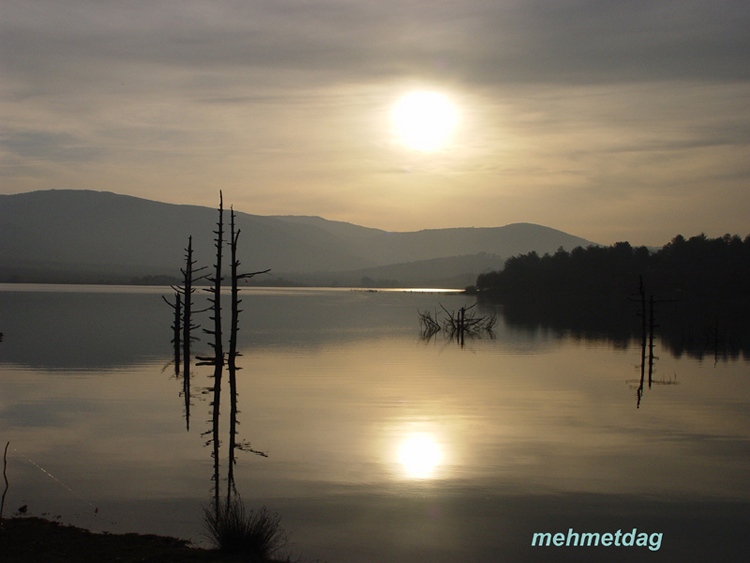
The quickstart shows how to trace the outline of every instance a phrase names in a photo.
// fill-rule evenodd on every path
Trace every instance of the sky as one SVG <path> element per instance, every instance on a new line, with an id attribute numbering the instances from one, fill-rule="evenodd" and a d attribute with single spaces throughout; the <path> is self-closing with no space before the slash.
<path id="1" fill-rule="evenodd" d="M 676 235 L 750 235 L 750 4 L 745 0 L 185 0 L 0 0 L 0 194 L 47 189 L 88 189 L 110 191 L 166 202 L 216 206 L 220 189 L 237 210 L 258 215 L 314 215 L 394 231 L 455 227 L 492 227 L 518 222 L 540 223 L 603 244 L 626 240 L 634 244 L 663 245 Z M 396 102 L 414 90 L 439 94 L 455 109 L 455 125 L 439 148 L 416 149 L 405 143 L 392 119 Z"/>

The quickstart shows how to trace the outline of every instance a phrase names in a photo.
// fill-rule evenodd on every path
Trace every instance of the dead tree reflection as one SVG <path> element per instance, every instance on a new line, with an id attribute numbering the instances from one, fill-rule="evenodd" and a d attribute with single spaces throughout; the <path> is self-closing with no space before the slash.
<path id="1" fill-rule="evenodd" d="M 195 268 L 196 261 L 193 257 L 192 236 L 190 236 L 185 251 L 185 267 L 180 270 L 182 274 L 182 284 L 172 286 L 174 293 L 174 304 L 162 296 L 165 302 L 174 309 L 173 335 L 175 376 L 183 376 L 183 395 L 185 403 L 185 409 L 186 427 L 189 432 L 190 424 L 191 390 L 190 376 L 191 360 L 191 343 L 198 339 L 192 334 L 200 326 L 193 323 L 193 314 L 203 312 L 207 310 L 193 311 L 193 294 L 197 291 L 193 284 L 205 277 L 195 275 L 206 267 Z"/>
<path id="2" fill-rule="evenodd" d="M 205 267 L 195 268 L 197 261 L 193 259 L 192 236 L 188 237 L 188 245 L 185 251 L 185 267 L 180 269 L 183 276 L 183 282 L 182 286 L 177 286 L 176 290 L 182 292 L 182 299 L 184 306 L 182 331 L 183 347 L 183 357 L 184 371 L 185 375 L 189 377 L 190 367 L 191 341 L 198 339 L 192 336 L 193 331 L 198 329 L 200 325 L 196 325 L 192 323 L 193 307 L 193 295 L 197 290 L 193 285 L 198 281 L 204 278 L 205 276 L 194 277 L 197 273 L 205 269 Z"/>
<path id="3" fill-rule="evenodd" d="M 719 357 L 726 357 L 727 330 L 725 326 L 720 328 L 720 324 L 718 316 L 716 316 L 711 324 L 704 329 L 705 337 L 705 349 L 709 350 L 712 349 L 714 358 L 714 366 L 718 363 Z"/>
<path id="4" fill-rule="evenodd" d="M 441 332 L 450 340 L 455 340 L 460 346 L 464 346 L 467 338 L 480 338 L 484 336 L 494 338 L 493 330 L 497 322 L 497 316 L 494 314 L 486 316 L 477 316 L 473 309 L 476 303 L 468 307 L 464 306 L 455 311 L 448 310 L 440 303 L 440 307 L 445 315 L 441 321 L 439 314 L 436 310 L 434 318 L 429 311 L 425 312 L 418 311 L 420 327 L 420 337 L 426 341 L 431 339 Z"/>
<path id="5" fill-rule="evenodd" d="M 676 384 L 676 373 L 674 380 L 653 380 L 655 362 L 658 358 L 654 352 L 655 331 L 659 326 L 655 321 L 655 304 L 670 302 L 675 300 L 655 300 L 653 294 L 649 294 L 647 301 L 645 288 L 642 276 L 639 276 L 638 298 L 633 300 L 637 300 L 640 304 L 640 311 L 637 315 L 641 318 L 641 345 L 640 378 L 636 392 L 637 408 L 640 408 L 644 390 L 646 371 L 648 372 L 648 386 L 650 390 L 655 383 L 667 385 Z"/>
<path id="6" fill-rule="evenodd" d="M 174 315 L 172 327 L 173 331 L 173 337 L 171 341 L 173 343 L 174 351 L 174 357 L 173 361 L 175 376 L 179 376 L 181 372 L 180 367 L 182 348 L 181 344 L 182 324 L 182 297 L 180 293 L 175 291 L 173 304 L 162 295 L 162 299 L 174 310 Z"/>
<path id="7" fill-rule="evenodd" d="M 252 448 L 249 442 L 237 442 L 238 433 L 237 428 L 239 411 L 237 405 L 238 394 L 237 389 L 237 372 L 241 369 L 237 364 L 237 358 L 241 355 L 237 347 L 237 338 L 239 330 L 239 316 L 242 311 L 239 306 L 242 301 L 239 297 L 239 284 L 240 280 L 248 279 L 260 274 L 268 273 L 270 270 L 247 273 L 239 273 L 240 260 L 236 256 L 240 230 L 235 228 L 235 212 L 231 209 L 230 231 L 231 275 L 231 317 L 228 360 L 228 367 L 230 394 L 229 444 L 228 448 L 229 456 L 227 474 L 227 504 L 230 503 L 232 493 L 236 493 L 234 478 L 234 467 L 236 463 L 236 457 L 235 453 L 237 450 L 248 451 L 266 457 L 265 453 Z"/>
<path id="8" fill-rule="evenodd" d="M 224 358 L 222 333 L 221 300 L 222 264 L 224 241 L 224 221 L 223 196 L 220 191 L 220 202 L 218 211 L 217 230 L 214 230 L 216 255 L 214 266 L 214 274 L 209 280 L 212 284 L 205 290 L 210 293 L 209 299 L 211 315 L 209 319 L 213 321 L 213 329 L 204 329 L 205 333 L 213 337 L 209 344 L 213 350 L 213 356 L 205 357 L 198 357 L 198 365 L 214 365 L 213 380 L 213 385 L 208 391 L 213 394 L 211 405 L 212 418 L 211 422 L 212 428 L 202 434 L 211 436 L 205 445 L 212 445 L 212 457 L 214 461 L 214 473 L 212 479 L 214 483 L 214 496 L 215 508 L 218 513 L 219 505 L 219 470 L 220 464 L 219 460 L 220 442 L 219 434 L 220 426 L 220 415 L 221 389 Z"/>
<path id="9" fill-rule="evenodd" d="M 213 460 L 212 485 L 213 514 L 219 514 L 220 506 L 221 466 L 221 408 L 224 367 L 227 368 L 229 389 L 228 452 L 226 503 L 227 508 L 240 500 L 235 483 L 234 468 L 237 462 L 236 451 L 244 451 L 267 457 L 266 453 L 252 448 L 251 443 L 237 439 L 239 420 L 237 374 L 241 368 L 237 364 L 237 358 L 242 355 L 238 348 L 239 316 L 242 311 L 239 306 L 242 301 L 239 297 L 240 282 L 271 270 L 240 274 L 237 253 L 240 231 L 236 226 L 236 215 L 231 208 L 229 240 L 225 240 L 225 231 L 223 195 L 220 191 L 217 223 L 214 233 L 215 260 L 211 276 L 194 277 L 196 273 L 204 269 L 195 267 L 196 262 L 193 258 L 192 237 L 188 240 L 185 268 L 181 269 L 183 280 L 182 286 L 173 286 L 175 293 L 174 302 L 164 299 L 174 310 L 173 339 L 175 350 L 175 370 L 179 375 L 181 351 L 187 426 L 189 431 L 190 405 L 190 341 L 196 339 L 190 334 L 200 326 L 192 323 L 192 314 L 210 311 L 211 328 L 204 328 L 203 332 L 211 337 L 208 342 L 213 354 L 206 356 L 196 356 L 196 366 L 213 366 L 212 385 L 204 391 L 211 396 L 210 407 L 210 428 L 201 435 L 208 437 L 204 445 L 211 446 L 211 456 Z M 228 350 L 224 350 L 224 334 L 222 330 L 222 303 L 224 247 L 228 245 L 230 253 L 230 324 Z M 209 307 L 198 311 L 194 310 L 192 297 L 196 290 L 195 282 L 206 278 L 211 285 L 203 290 L 208 292 Z"/>

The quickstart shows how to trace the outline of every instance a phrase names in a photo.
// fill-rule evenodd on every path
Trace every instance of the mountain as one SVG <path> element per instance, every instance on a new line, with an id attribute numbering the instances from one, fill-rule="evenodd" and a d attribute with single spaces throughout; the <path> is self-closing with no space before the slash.
<path id="1" fill-rule="evenodd" d="M 498 256 L 486 253 L 474 254 L 394 264 L 348 271 L 327 273 L 297 274 L 294 278 L 309 285 L 321 286 L 388 287 L 416 287 L 461 288 L 475 284 L 478 273 L 500 269 L 504 261 Z"/>
<path id="2" fill-rule="evenodd" d="M 495 228 L 454 228 L 423 230 L 415 232 L 390 232 L 360 227 L 347 223 L 331 221 L 316 217 L 274 217 L 290 224 L 314 226 L 348 242 L 358 254 L 379 265 L 483 253 L 497 254 L 506 257 L 535 250 L 539 253 L 554 252 L 561 246 L 567 249 L 595 244 L 584 239 L 550 228 L 527 223 L 517 223 Z"/>
<path id="3" fill-rule="evenodd" d="M 0 281 L 119 282 L 146 276 L 178 276 L 188 238 L 192 234 L 196 259 L 203 265 L 213 264 L 213 233 L 218 213 L 214 208 L 163 203 L 107 192 L 72 190 L 51 190 L 0 196 Z M 270 268 L 274 277 L 267 280 L 272 284 L 280 278 L 317 283 L 340 282 L 343 286 L 367 276 L 373 280 L 390 279 L 409 284 L 457 278 L 468 279 L 488 269 L 498 269 L 504 258 L 534 250 L 540 253 L 591 245 L 589 241 L 544 226 L 522 223 L 493 228 L 459 228 L 426 230 L 415 232 L 391 232 L 315 217 L 281 216 L 260 216 L 237 212 L 236 224 L 241 231 L 239 257 L 245 272 Z M 228 227 L 229 212 L 224 216 Z"/>

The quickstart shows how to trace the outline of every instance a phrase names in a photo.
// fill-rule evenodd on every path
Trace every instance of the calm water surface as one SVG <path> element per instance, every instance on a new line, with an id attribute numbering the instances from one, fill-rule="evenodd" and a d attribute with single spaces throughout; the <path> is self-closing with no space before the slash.
<path id="1" fill-rule="evenodd" d="M 420 338 L 417 312 L 472 304 L 473 298 L 457 294 L 255 289 L 243 291 L 239 396 L 240 438 L 269 457 L 240 452 L 235 472 L 238 491 L 249 505 L 279 512 L 292 541 L 291 552 L 305 561 L 356 562 L 561 561 L 742 561 L 750 543 L 745 539 L 750 519 L 750 364 L 745 360 L 674 358 L 657 346 L 654 381 L 636 408 L 640 355 L 640 342 L 614 346 L 605 339 L 583 340 L 547 331 L 512 328 L 500 320 L 492 338 L 468 339 L 463 347 L 439 334 L 429 341 Z M 0 441 L 9 442 L 5 516 L 27 503 L 31 513 L 98 530 L 175 534 L 203 546 L 201 509 L 211 498 L 212 461 L 204 432 L 209 430 L 211 367 L 192 367 L 189 421 L 180 377 L 175 375 L 170 328 L 172 312 L 162 300 L 169 288 L 0 286 Z M 530 547 L 534 532 L 568 532 L 571 527 L 577 532 L 642 532 L 663 534 L 658 551 L 643 547 Z M 196 354 L 209 353 L 204 337 L 193 346 Z"/>

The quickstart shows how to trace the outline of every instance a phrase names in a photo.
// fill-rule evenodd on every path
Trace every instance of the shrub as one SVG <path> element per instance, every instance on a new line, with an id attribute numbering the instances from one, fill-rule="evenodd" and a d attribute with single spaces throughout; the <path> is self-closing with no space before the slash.
<path id="1" fill-rule="evenodd" d="M 248 561 L 264 561 L 285 547 L 287 542 L 286 534 L 280 525 L 280 516 L 276 513 L 269 513 L 265 506 L 256 511 L 247 511 L 241 500 L 238 498 L 216 508 L 214 505 L 204 508 L 204 522 L 208 537 L 222 553 Z"/>

